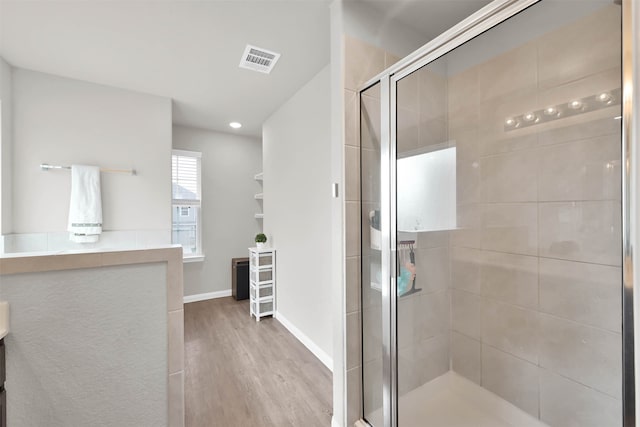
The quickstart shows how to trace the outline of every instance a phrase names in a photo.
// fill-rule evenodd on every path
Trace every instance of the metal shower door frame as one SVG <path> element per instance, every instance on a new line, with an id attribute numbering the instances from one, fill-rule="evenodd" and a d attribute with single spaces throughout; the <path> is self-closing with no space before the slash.
<path id="1" fill-rule="evenodd" d="M 635 314 L 640 305 L 635 287 L 637 286 L 634 271 L 640 271 L 640 261 L 634 252 L 640 241 L 640 231 L 638 227 L 638 198 L 640 190 L 640 176 L 638 170 L 640 159 L 640 43 L 640 5 L 637 0 L 622 0 L 622 83 L 623 87 L 622 122 L 622 269 L 623 288 L 622 293 L 622 349 L 623 427 L 635 427 L 640 424 L 640 420 L 636 421 L 636 405 L 640 397 L 636 391 L 639 387 L 640 376 L 635 375 L 636 357 L 640 352 L 635 350 L 635 324 L 639 319 Z"/>
<path id="2" fill-rule="evenodd" d="M 383 357 L 383 409 L 384 427 L 398 427 L 398 371 L 397 348 L 397 246 L 397 189 L 396 185 L 397 107 L 397 84 L 403 78 L 472 39 L 542 0 L 496 0 L 483 8 L 364 84 L 359 91 L 359 95 L 378 82 L 381 86 L 381 180 L 380 185 L 381 193 L 382 329 Z M 623 53 L 622 76 L 623 80 L 622 145 L 623 176 L 622 181 L 622 244 L 621 251 L 623 270 L 622 309 L 623 335 L 623 427 L 639 427 L 640 422 L 636 423 L 636 388 L 640 386 L 640 376 L 635 376 L 635 353 L 640 360 L 640 351 L 635 351 L 634 332 L 634 314 L 636 306 L 640 310 L 640 300 L 635 291 L 634 267 L 640 272 L 640 263 L 634 253 L 634 248 L 640 241 L 640 231 L 638 227 L 638 199 L 640 188 L 640 176 L 638 172 L 640 131 L 640 41 L 640 0 L 622 0 L 622 49 Z"/>

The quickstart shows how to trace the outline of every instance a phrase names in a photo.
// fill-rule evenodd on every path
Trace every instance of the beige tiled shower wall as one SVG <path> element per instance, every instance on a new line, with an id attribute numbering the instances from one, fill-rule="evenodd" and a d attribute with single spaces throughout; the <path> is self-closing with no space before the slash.
<path id="1" fill-rule="evenodd" d="M 445 231 L 420 232 L 416 235 L 414 248 L 416 272 L 415 287 L 419 292 L 400 297 L 397 302 L 398 388 L 400 397 L 449 371 L 450 366 L 450 268 L 449 233 Z M 404 77 L 397 85 L 397 153 L 399 158 L 448 147 L 447 121 L 448 106 L 446 68 L 435 64 Z M 398 251 L 401 265 L 409 260 L 409 249 L 407 245 L 400 245 Z M 413 235 L 400 234 L 397 240 L 414 239 Z M 398 194 L 406 190 L 402 185 L 411 185 L 399 183 Z M 403 164 L 398 163 L 399 170 Z"/>
<path id="2" fill-rule="evenodd" d="M 450 366 L 450 344 L 449 340 L 450 326 L 449 255 L 447 232 L 433 239 L 439 233 L 421 233 L 417 240 L 418 246 L 415 250 L 416 280 L 415 287 L 421 292 L 398 298 L 398 389 L 401 396 L 446 373 Z"/>
<path id="3" fill-rule="evenodd" d="M 621 243 L 620 122 L 612 117 L 619 115 L 620 105 L 528 128 L 504 131 L 505 118 L 611 90 L 620 87 L 620 12 L 618 6 L 608 6 L 598 12 L 449 78 L 449 138 L 457 145 L 457 230 L 451 233 L 451 357 L 453 370 L 495 393 L 553 427 L 596 427 L 621 425 Z"/>

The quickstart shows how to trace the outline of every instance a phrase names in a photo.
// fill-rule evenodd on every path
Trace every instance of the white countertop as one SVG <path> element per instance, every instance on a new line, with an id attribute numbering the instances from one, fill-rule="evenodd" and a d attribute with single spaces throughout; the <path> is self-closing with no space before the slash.
<path id="1" fill-rule="evenodd" d="M 0 253 L 0 259 L 22 258 L 31 257 L 37 257 L 59 255 L 76 255 L 101 253 L 120 252 L 137 251 L 161 249 L 168 249 L 178 247 L 182 245 L 170 244 L 158 245 L 150 247 L 139 248 L 135 247 L 111 248 L 72 249 L 66 250 L 31 252 L 16 252 Z"/>
<path id="2" fill-rule="evenodd" d="M 168 245 L 151 248 L 141 249 L 96 249 L 80 251 L 73 251 L 12 253 L 0 255 L 0 276 L 25 273 L 79 269 L 147 263 L 162 262 L 176 263 L 182 270 L 182 247 L 178 245 Z"/>
<path id="3" fill-rule="evenodd" d="M 9 332 L 9 303 L 5 301 L 0 301 L 0 339 L 4 338 Z"/>

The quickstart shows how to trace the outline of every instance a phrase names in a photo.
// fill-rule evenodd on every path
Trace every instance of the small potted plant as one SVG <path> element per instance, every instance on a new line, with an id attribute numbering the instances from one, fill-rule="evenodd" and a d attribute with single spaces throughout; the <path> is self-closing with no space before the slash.
<path id="1" fill-rule="evenodd" d="M 256 235 L 255 238 L 256 245 L 258 249 L 264 249 L 267 241 L 267 238 L 265 234 L 261 233 L 260 233 Z"/>

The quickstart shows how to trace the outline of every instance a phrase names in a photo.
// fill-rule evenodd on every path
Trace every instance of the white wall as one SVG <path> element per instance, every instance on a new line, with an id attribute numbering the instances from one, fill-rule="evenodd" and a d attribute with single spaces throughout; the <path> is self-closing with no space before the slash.
<path id="1" fill-rule="evenodd" d="M 331 266 L 330 270 L 331 296 L 332 305 L 331 312 L 332 319 L 333 375 L 333 408 L 332 427 L 346 425 L 346 374 L 345 307 L 345 245 L 344 232 L 345 228 L 344 215 L 344 179 L 345 105 L 344 74 L 344 35 L 343 8 L 341 0 L 334 0 L 330 7 L 330 56 L 331 112 L 330 116 L 331 126 L 331 182 L 338 184 L 340 190 L 337 198 L 333 198 L 331 205 L 331 228 L 329 234 L 331 245 Z"/>
<path id="2" fill-rule="evenodd" d="M 264 230 L 271 244 L 277 249 L 277 313 L 293 325 L 331 359 L 332 355 L 331 276 L 331 148 L 330 71 L 328 65 L 270 117 L 263 125 L 264 209 Z"/>
<path id="3" fill-rule="evenodd" d="M 170 162 L 171 140 L 171 99 L 138 93 L 22 69 L 13 68 L 13 100 L 14 110 L 13 233 L 66 231 L 70 190 L 70 175 L 68 171 L 40 171 L 39 163 L 66 164 L 91 164 L 109 168 L 138 170 L 137 176 L 102 173 L 103 230 L 171 230 L 171 175 Z"/>
<path id="4" fill-rule="evenodd" d="M 186 127 L 175 126 L 173 133 L 173 148 L 202 152 L 202 193 L 203 249 L 206 259 L 202 262 L 188 263 L 184 265 L 184 284 L 185 296 L 231 290 L 231 258 L 248 257 L 248 247 L 254 246 L 254 236 L 261 231 L 260 221 L 254 218 L 254 213 L 262 211 L 260 203 L 254 199 L 254 195 L 262 191 L 261 185 L 253 177 L 262 170 L 262 148 L 260 139 Z"/>
<path id="5" fill-rule="evenodd" d="M 13 119 L 12 114 L 13 103 L 12 98 L 12 76 L 13 68 L 0 56 L 0 109 L 1 121 L 0 126 L 1 130 L 0 135 L 0 234 L 10 233 L 12 229 L 11 195 L 12 195 L 12 147 L 13 143 L 12 132 Z"/>

